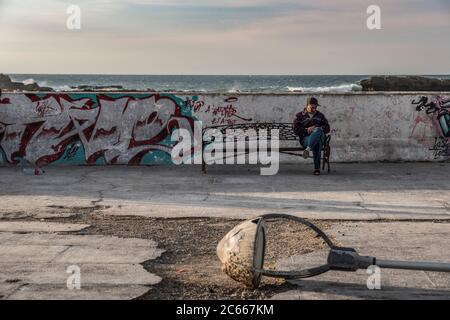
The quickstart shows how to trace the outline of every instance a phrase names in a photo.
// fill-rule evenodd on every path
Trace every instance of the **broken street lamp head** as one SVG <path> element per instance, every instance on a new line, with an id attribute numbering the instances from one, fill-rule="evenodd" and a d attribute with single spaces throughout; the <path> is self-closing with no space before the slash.
<path id="1" fill-rule="evenodd" d="M 317 235 L 321 237 L 330 248 L 333 247 L 333 243 L 318 227 L 306 220 L 298 217 L 282 214 L 268 214 L 244 222 L 233 228 L 219 243 L 217 247 L 217 254 L 222 265 L 222 271 L 232 278 L 248 287 L 258 288 L 262 275 L 281 278 L 293 278 L 310 277 L 325 272 L 329 269 L 327 265 L 305 269 L 298 272 L 263 270 L 266 247 L 266 223 L 281 218 L 295 221 L 303 224 L 312 229 Z"/>
<path id="2" fill-rule="evenodd" d="M 386 268 L 450 272 L 450 263 L 381 260 L 367 256 L 360 256 L 353 248 L 337 247 L 322 230 L 312 223 L 305 219 L 291 215 L 274 213 L 260 216 L 242 223 L 233 228 L 217 245 L 217 254 L 222 265 L 222 271 L 235 280 L 250 288 L 258 288 L 262 276 L 290 279 L 296 279 L 316 276 L 330 270 L 353 271 L 360 269 L 365 269 L 372 265 Z M 299 270 L 287 271 L 265 270 L 264 265 L 266 246 L 266 222 L 280 219 L 292 220 L 306 226 L 314 231 L 316 235 L 321 238 L 328 247 L 328 257 L 326 262 L 313 267 L 307 267 Z"/>
<path id="3" fill-rule="evenodd" d="M 246 221 L 233 228 L 219 243 L 217 247 L 217 254 L 222 264 L 222 271 L 235 280 L 249 287 L 258 288 L 262 274 L 257 270 L 262 269 L 264 260 L 265 248 L 265 228 L 264 219 L 259 217 L 255 219 Z"/>

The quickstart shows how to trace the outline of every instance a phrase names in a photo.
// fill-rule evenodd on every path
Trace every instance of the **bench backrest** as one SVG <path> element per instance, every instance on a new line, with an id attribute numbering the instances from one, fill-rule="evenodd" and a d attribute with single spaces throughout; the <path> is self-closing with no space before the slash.
<path id="1" fill-rule="evenodd" d="M 299 137 L 293 132 L 293 123 L 243 123 L 245 124 L 224 125 L 210 126 L 203 129 L 204 132 L 208 129 L 214 129 L 219 130 L 222 134 L 225 140 L 227 129 L 229 134 L 234 130 L 234 139 L 240 140 L 241 139 L 245 139 L 252 136 L 259 137 L 260 135 L 260 131 L 264 131 L 267 135 L 267 139 L 271 140 L 271 130 L 279 130 L 278 140 L 294 140 L 298 141 Z"/>

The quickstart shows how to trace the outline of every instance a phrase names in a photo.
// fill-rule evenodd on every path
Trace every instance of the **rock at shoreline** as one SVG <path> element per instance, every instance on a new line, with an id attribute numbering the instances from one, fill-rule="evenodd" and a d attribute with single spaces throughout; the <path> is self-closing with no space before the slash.
<path id="1" fill-rule="evenodd" d="M 450 79 L 442 79 L 430 78 L 418 76 L 374 76 L 359 82 L 362 87 L 362 91 L 450 91 Z"/>
<path id="2" fill-rule="evenodd" d="M 0 74 L 0 90 L 9 91 L 49 91 L 53 92 L 54 91 L 52 88 L 48 87 L 42 87 L 40 86 L 36 83 L 25 84 L 20 82 L 13 82 L 9 76 L 4 74 Z"/>
<path id="3" fill-rule="evenodd" d="M 79 85 L 77 86 L 71 86 L 71 89 L 75 91 L 125 91 L 125 89 L 120 85 L 99 86 L 89 85 Z"/>
<path id="4" fill-rule="evenodd" d="M 144 90 L 132 89 L 127 89 L 120 85 L 108 85 L 104 86 L 84 85 L 80 85 L 76 86 L 71 86 L 71 92 L 106 92 L 110 91 L 117 92 L 156 92 L 156 90 L 149 88 Z"/>

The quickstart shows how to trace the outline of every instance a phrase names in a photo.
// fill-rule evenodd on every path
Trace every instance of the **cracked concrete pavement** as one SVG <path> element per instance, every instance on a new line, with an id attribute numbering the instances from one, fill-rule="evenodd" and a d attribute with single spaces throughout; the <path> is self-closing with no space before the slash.
<path id="1" fill-rule="evenodd" d="M 0 167 L 1 186 L 0 191 L 0 268 L 5 271 L 0 276 L 0 298 L 19 299 L 85 298 L 90 299 L 102 298 L 119 299 L 134 298 L 146 292 L 150 286 L 159 282 L 161 278 L 144 270 L 140 263 L 149 259 L 156 259 L 162 252 L 152 240 L 69 234 L 88 225 L 48 222 L 47 219 L 94 214 L 99 215 L 158 217 L 164 218 L 185 217 L 218 217 L 243 219 L 270 212 L 286 213 L 312 219 L 339 220 L 330 232 L 345 245 L 354 246 L 363 254 L 371 254 L 384 258 L 440 260 L 449 261 L 450 183 L 450 166 L 446 163 L 368 163 L 364 164 L 333 164 L 332 173 L 318 177 L 311 175 L 311 165 L 282 165 L 277 176 L 260 176 L 258 166 L 211 166 L 204 175 L 199 167 L 171 166 L 48 167 L 42 176 L 25 176 L 18 167 Z M 382 291 L 368 291 L 365 285 L 367 274 L 363 270 L 356 273 L 329 273 L 313 279 L 296 282 L 299 289 L 276 295 L 277 299 L 354 299 L 429 298 L 450 299 L 450 278 L 445 274 L 391 270 L 383 270 Z M 66 290 L 67 266 L 74 263 L 81 266 L 85 290 Z M 24 218 L 43 219 L 47 221 L 19 221 Z"/>
<path id="2" fill-rule="evenodd" d="M 291 281 L 290 282 L 297 285 L 298 289 L 285 292 L 274 296 L 273 299 L 301 300 L 306 299 L 412 299 L 416 300 L 433 299 L 450 300 L 450 277 L 449 273 L 405 270 L 398 270 L 382 268 L 380 272 L 381 290 L 370 290 L 366 287 L 369 275 L 366 270 L 359 270 L 355 272 L 331 271 L 313 278 Z M 380 259 L 450 262 L 450 223 L 413 222 L 367 223 L 359 222 L 348 222 L 334 226 L 328 233 L 343 245 L 355 248 L 362 255 L 374 256 Z M 320 265 L 324 263 L 323 255 L 317 254 L 296 256 L 285 259 L 279 262 L 279 267 L 289 271 L 307 265 Z"/>
<path id="3" fill-rule="evenodd" d="M 115 215 L 138 215 L 150 217 L 212 217 L 247 218 L 258 214 L 276 211 L 316 219 L 346 219 L 359 220 L 382 219 L 450 219 L 450 179 L 450 166 L 446 163 L 374 163 L 370 164 L 334 164 L 332 173 L 317 177 L 311 175 L 310 165 L 282 165 L 279 174 L 272 176 L 260 176 L 258 166 L 208 166 L 208 174 L 202 174 L 198 166 L 134 167 L 125 166 L 103 167 L 47 167 L 45 176 L 24 176 L 18 167 L 0 167 L 2 180 L 0 217 L 53 217 L 56 207 L 59 214 L 71 215 L 82 210 Z"/>
<path id="4" fill-rule="evenodd" d="M 137 297 L 147 292 L 150 286 L 160 282 L 162 278 L 146 271 L 141 264 L 145 261 L 158 258 L 163 252 L 154 241 L 142 239 L 123 238 L 102 236 L 61 234 L 60 232 L 79 231 L 89 226 L 84 224 L 51 223 L 34 221 L 30 222 L 17 221 L 11 222 L 0 221 L 0 287 L 0 299 L 129 299 Z M 74 266 L 80 270 L 80 289 L 69 289 L 66 282 L 72 283 L 69 278 L 72 274 L 70 270 Z"/>

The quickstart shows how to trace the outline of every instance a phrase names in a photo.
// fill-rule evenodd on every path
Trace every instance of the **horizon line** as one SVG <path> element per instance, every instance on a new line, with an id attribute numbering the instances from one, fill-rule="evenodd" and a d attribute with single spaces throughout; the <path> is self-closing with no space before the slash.
<path id="1" fill-rule="evenodd" d="M 93 76 L 97 75 L 99 76 L 103 75 L 114 76 L 449 76 L 450 72 L 448 73 L 435 73 L 419 74 L 415 73 L 407 74 L 391 74 L 389 73 L 385 74 L 333 74 L 335 73 L 327 74 L 262 74 L 220 74 L 216 73 L 206 74 L 190 74 L 186 73 L 178 74 L 164 74 L 160 73 L 150 74 L 126 73 L 24 73 L 4 72 L 0 72 L 0 74 L 11 75 L 78 75 Z"/>

